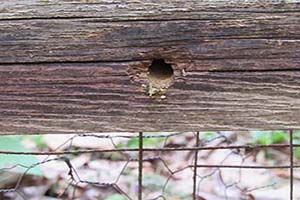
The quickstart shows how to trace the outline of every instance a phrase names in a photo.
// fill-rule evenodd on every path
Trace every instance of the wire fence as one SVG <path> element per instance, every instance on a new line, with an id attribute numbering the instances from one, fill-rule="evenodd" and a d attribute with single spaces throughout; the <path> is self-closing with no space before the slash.
<path id="1" fill-rule="evenodd" d="M 9 172 L 14 173 L 15 179 L 8 184 L 0 184 L 0 199 L 38 199 L 28 191 L 29 186 L 38 187 L 32 183 L 27 183 L 25 177 L 35 175 L 31 173 L 34 169 L 53 163 L 55 168 L 63 168 L 64 174 L 63 179 L 65 183 L 60 187 L 64 190 L 55 191 L 55 199 L 90 199 L 79 192 L 83 188 L 94 187 L 110 191 L 111 194 L 121 194 L 124 199 L 135 200 L 157 200 L 176 199 L 169 194 L 176 190 L 186 191 L 179 199 L 208 200 L 221 199 L 260 199 L 254 196 L 252 192 L 276 187 L 277 182 L 266 181 L 262 183 L 258 182 L 251 187 L 243 185 L 245 175 L 245 170 L 263 170 L 267 172 L 278 169 L 285 170 L 289 181 L 289 191 L 285 199 L 298 199 L 294 190 L 295 170 L 300 167 L 295 161 L 294 149 L 300 147 L 300 145 L 294 143 L 294 130 L 286 131 L 288 142 L 267 144 L 239 144 L 234 137 L 238 136 L 219 132 L 210 137 L 201 137 L 201 132 L 189 133 L 156 133 L 106 134 L 94 133 L 73 135 L 64 141 L 59 141 L 60 145 L 54 149 L 45 151 L 23 151 L 0 149 L 0 156 L 13 156 L 25 158 L 29 156 L 35 156 L 40 159 L 36 162 L 29 165 L 18 163 L 10 163 L 6 166 L 0 166 L 0 178 Z M 285 152 L 288 157 L 284 157 L 282 162 L 272 163 L 268 165 L 260 165 L 248 161 L 256 158 L 259 150 L 278 149 Z M 108 166 L 113 172 L 105 178 L 100 175 L 103 170 L 101 162 L 96 163 L 93 168 L 96 173 L 86 177 L 85 166 L 94 157 L 109 160 Z M 79 148 L 74 145 L 75 140 L 84 140 L 84 138 L 92 138 L 92 140 L 104 140 L 111 144 L 110 148 L 105 145 L 98 148 Z M 209 184 L 211 188 L 217 188 L 222 195 L 214 196 L 205 191 Z M 81 155 L 90 155 L 80 166 L 73 161 Z M 149 181 L 149 170 L 153 176 L 152 170 L 164 178 L 159 178 L 155 181 Z M 221 157 L 218 153 L 217 158 L 209 159 L 214 151 L 224 151 Z M 120 145 L 122 140 L 134 142 L 134 144 L 125 146 Z M 183 180 L 184 184 L 174 184 L 174 181 Z M 236 173 L 227 172 L 223 170 L 230 170 L 235 169 Z M 100 193 L 96 199 L 105 199 Z M 233 160 L 238 160 L 238 164 L 236 164 Z M 154 143 L 148 144 L 153 139 Z M 181 158 L 185 162 L 180 162 Z"/>

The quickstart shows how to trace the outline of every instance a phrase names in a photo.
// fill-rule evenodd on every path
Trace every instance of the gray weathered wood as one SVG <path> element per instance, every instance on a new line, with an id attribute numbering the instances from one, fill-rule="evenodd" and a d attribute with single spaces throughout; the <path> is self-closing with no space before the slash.
<path id="1" fill-rule="evenodd" d="M 168 0 L 91 1 L 19 0 L 4 1 L 0 0 L 0 134 L 33 133 L 70 133 L 120 131 L 180 131 L 217 130 L 282 129 L 300 128 L 300 2 L 295 0 L 281 1 L 259 1 L 219 0 L 215 1 L 181 0 L 168 1 Z M 148 68 L 154 58 L 162 58 L 174 68 L 174 79 L 163 95 L 149 96 Z"/>
<path id="2" fill-rule="evenodd" d="M 299 6 L 299 0 L 212 0 L 161 0 L 87 0 L 78 0 L 74 1 L 68 0 L 0 0 L 0 19 L 25 19 L 48 18 L 79 18 L 96 17 L 104 21 L 116 21 L 139 20 L 156 20 L 193 19 L 207 19 L 211 20 L 216 19 L 237 19 L 252 18 L 256 16 L 265 17 L 275 16 L 280 13 L 291 14 L 300 11 Z"/>
<path id="3" fill-rule="evenodd" d="M 73 64 L 16 65 L 4 66 L 0 68 L 0 103 L 1 116 L 0 121 L 1 133 L 61 133 L 117 131 L 166 131 L 217 130 L 234 130 L 262 128 L 266 129 L 283 128 L 300 128 L 300 71 L 282 72 L 204 72 L 194 69 L 186 72 L 185 76 L 177 76 L 173 85 L 169 88 L 165 99 L 159 98 L 150 98 L 142 85 L 147 81 L 143 73 L 135 78 L 128 77 L 128 69 L 141 63 L 127 62 L 129 63 Z"/>
<path id="4" fill-rule="evenodd" d="M 292 63 L 294 58 L 300 58 L 300 15 L 296 17 L 263 19 L 206 21 L 191 21 L 147 22 L 114 22 L 108 23 L 100 22 L 96 19 L 49 20 L 19 21 L 0 21 L 0 63 L 50 62 L 81 61 L 101 61 L 148 60 L 154 57 L 164 57 L 172 62 L 189 61 L 208 59 L 239 58 L 252 59 L 257 58 L 272 59 L 277 58 L 289 59 Z"/>

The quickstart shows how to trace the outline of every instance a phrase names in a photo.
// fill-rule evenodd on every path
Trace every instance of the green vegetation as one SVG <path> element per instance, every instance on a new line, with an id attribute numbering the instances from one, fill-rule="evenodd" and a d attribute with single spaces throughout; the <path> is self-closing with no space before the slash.
<path id="1" fill-rule="evenodd" d="M 159 146 L 164 139 L 162 138 L 144 138 L 143 141 L 143 146 L 146 147 L 159 147 Z M 131 148 L 138 148 L 139 146 L 139 138 L 133 138 L 131 139 L 127 142 L 126 147 Z"/>
<path id="2" fill-rule="evenodd" d="M 286 142 L 288 142 L 289 138 L 289 134 L 284 131 L 276 130 L 278 131 L 251 131 L 250 134 L 252 138 L 250 143 L 255 144 L 260 144 L 264 145 L 275 144 Z"/>
<path id="3" fill-rule="evenodd" d="M 104 199 L 106 200 L 125 200 L 125 199 L 122 195 L 118 194 L 115 194 L 110 196 L 106 198 Z"/>
<path id="4" fill-rule="evenodd" d="M 31 155 L 14 155 L 10 154 L 8 155 L 4 154 L 0 154 L 0 169 L 13 166 L 16 165 L 27 167 L 39 162 L 35 156 Z M 27 152 L 30 150 L 23 146 L 21 142 L 22 140 L 22 136 L 1 136 L 0 141 L 0 149 L 3 150 L 21 152 Z M 35 175 L 42 176 L 42 173 L 38 165 L 27 172 L 29 174 Z M 26 169 L 22 169 L 23 172 Z"/>
<path id="5" fill-rule="evenodd" d="M 273 144 L 288 143 L 289 141 L 289 133 L 285 131 L 280 130 L 276 130 L 274 131 L 252 131 L 250 132 L 251 138 L 251 144 L 257 144 L 268 145 Z M 300 144 L 300 131 L 294 131 L 293 136 L 293 143 L 296 144 Z M 295 147 L 294 150 L 294 155 L 296 158 L 300 158 L 300 149 L 299 147 Z"/>

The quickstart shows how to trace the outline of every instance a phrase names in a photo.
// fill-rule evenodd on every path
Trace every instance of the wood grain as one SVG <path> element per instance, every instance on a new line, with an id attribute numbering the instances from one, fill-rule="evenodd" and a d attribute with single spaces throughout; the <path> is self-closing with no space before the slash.
<path id="1" fill-rule="evenodd" d="M 66 62 L 115 61 L 125 61 L 148 60 L 157 57 L 162 57 L 172 62 L 176 63 L 181 61 L 185 62 L 208 59 L 233 59 L 237 58 L 250 59 L 270 59 L 289 59 L 289 62 L 294 63 L 294 58 L 299 59 L 300 55 L 300 15 L 298 17 L 246 20 L 201 21 L 137 22 L 116 22 L 106 23 L 93 19 L 52 20 L 16 21 L 10 21 L 0 22 L 0 63 Z"/>
<path id="2" fill-rule="evenodd" d="M 207 130 L 237 130 L 286 128 L 300 128 L 299 122 L 300 114 L 300 71 L 263 73 L 259 72 L 204 72 L 194 69 L 186 72 L 185 76 L 176 76 L 173 85 L 169 88 L 165 99 L 159 98 L 150 98 L 142 85 L 146 80 L 142 69 L 140 75 L 135 80 L 127 76 L 131 67 L 140 64 L 132 62 L 125 63 L 61 64 L 27 65 L 11 65 L 0 68 L 0 125 L 2 134 L 23 133 L 73 133 L 119 131 L 184 131 Z"/>
<path id="3" fill-rule="evenodd" d="M 300 129 L 300 2 L 296 0 L 249 1 L 231 0 L 204 1 L 192 0 L 162 0 L 158 1 L 152 0 L 100 0 L 61 0 L 14 0 L 6 1 L 0 0 L 0 134 L 35 133 L 68 133 L 130 131 L 184 131 L 217 130 L 282 129 Z M 148 69 L 153 59 L 163 59 L 174 68 L 174 79 L 164 95 L 149 97 Z"/>
<path id="4" fill-rule="evenodd" d="M 97 17 L 104 21 L 116 21 L 139 20 L 156 20 L 193 19 L 207 19 L 211 20 L 216 19 L 238 19 L 265 15 L 269 16 L 280 13 L 292 13 L 300 11 L 298 0 L 246 0 L 208 0 L 204 1 L 194 0 L 158 0 L 97 0 L 75 0 L 77 1 L 68 0 L 8 0 L 10 1 L 0 0 L 0 19 L 26 19 L 49 18 L 80 18 Z"/>

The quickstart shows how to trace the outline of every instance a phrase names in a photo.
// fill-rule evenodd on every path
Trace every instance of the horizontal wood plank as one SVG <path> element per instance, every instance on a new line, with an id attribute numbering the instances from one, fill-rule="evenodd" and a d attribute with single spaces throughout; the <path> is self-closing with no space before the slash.
<path id="1" fill-rule="evenodd" d="M 52 20 L 16 21 L 10 21 L 0 22 L 0 63 L 68 62 L 121 61 L 149 60 L 158 57 L 162 57 L 173 63 L 185 63 L 193 61 L 209 59 L 257 59 L 257 63 L 262 59 L 278 59 L 289 60 L 288 63 L 295 63 L 300 57 L 300 14 L 298 16 L 242 20 L 198 21 L 185 21 L 151 22 L 118 22 L 106 23 L 93 19 Z M 287 65 L 286 62 L 278 62 L 278 66 Z M 291 64 L 290 68 L 299 68 L 299 65 Z M 261 69 L 269 68 L 260 63 Z M 242 70 L 237 66 L 237 70 Z"/>
<path id="2" fill-rule="evenodd" d="M 37 133 L 70 133 L 128 131 L 187 131 L 210 130 L 288 129 L 300 128 L 300 3 L 296 0 L 273 0 L 269 1 L 251 0 L 247 1 L 233 0 L 211 0 L 205 1 L 183 0 L 132 0 L 126 1 L 116 0 L 61 0 L 14 0 L 6 1 L 0 0 L 0 134 Z M 164 94 L 151 96 L 152 86 L 148 79 L 151 60 L 162 58 L 174 68 L 174 78 Z"/>
<path id="3" fill-rule="evenodd" d="M 95 132 L 124 131 L 185 131 L 208 130 L 237 130 L 262 129 L 283 129 L 300 128 L 300 71 L 243 72 L 204 72 L 195 68 L 189 68 L 183 77 L 175 66 L 175 79 L 166 94 L 166 98 L 156 97 L 149 97 L 147 90 L 144 86 L 147 82 L 147 69 L 148 63 L 132 62 L 121 62 L 119 63 L 59 64 L 8 65 L 0 67 L 0 126 L 1 134 L 30 133 L 72 133 Z"/>
<path id="4" fill-rule="evenodd" d="M 68 18 L 97 17 L 104 21 L 148 20 L 163 20 L 186 19 L 230 19 L 234 18 L 238 19 L 259 16 L 258 14 L 265 13 L 269 15 L 273 13 L 291 13 L 300 11 L 298 0 L 246 0 L 209 0 L 205 1 L 193 0 L 159 0 L 128 0 L 124 1 L 120 0 L 78 0 L 74 1 L 68 0 L 8 0 L 10 1 L 0 0 L 0 19 L 26 19 L 49 18 Z"/>

